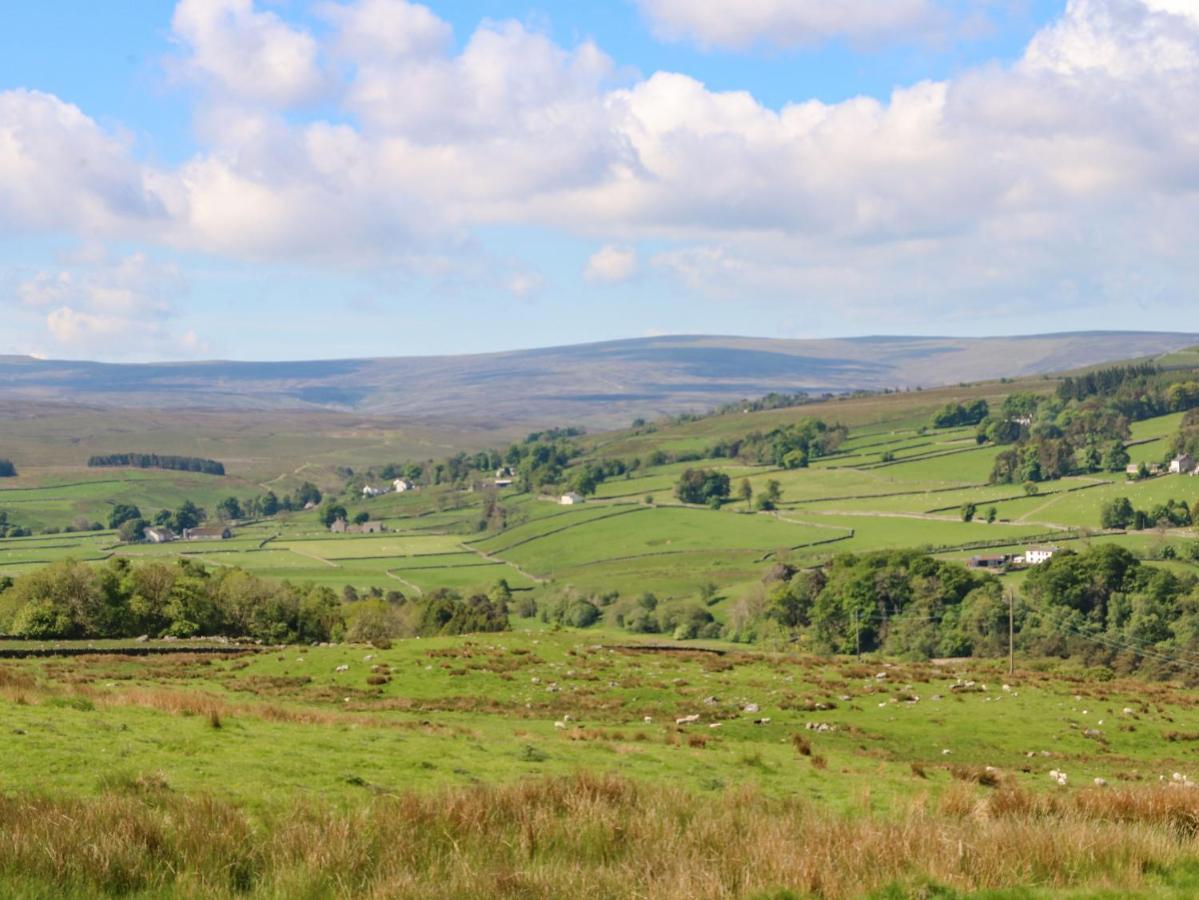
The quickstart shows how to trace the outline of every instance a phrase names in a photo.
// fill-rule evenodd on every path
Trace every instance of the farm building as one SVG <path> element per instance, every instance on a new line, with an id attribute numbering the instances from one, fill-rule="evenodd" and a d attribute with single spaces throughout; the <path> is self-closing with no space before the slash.
<path id="1" fill-rule="evenodd" d="M 1061 549 L 1055 546 L 1026 547 L 1023 557 L 1025 563 L 1029 565 L 1038 565 L 1050 559 Z"/>
<path id="2" fill-rule="evenodd" d="M 503 488 L 512 486 L 514 480 L 510 477 L 497 477 L 494 482 L 495 488 Z"/>
<path id="3" fill-rule="evenodd" d="M 184 540 L 224 540 L 232 537 L 232 532 L 230 528 L 226 526 L 203 526 L 184 530 L 183 535 Z"/>
<path id="4" fill-rule="evenodd" d="M 414 489 L 414 483 L 404 478 L 396 478 L 393 483 L 394 491 L 398 493 L 406 492 Z"/>
<path id="5" fill-rule="evenodd" d="M 145 529 L 145 539 L 152 543 L 165 543 L 174 541 L 178 538 L 171 529 L 164 527 L 149 527 Z"/>
<path id="6" fill-rule="evenodd" d="M 575 492 L 569 492 L 561 496 L 559 500 L 560 505 L 575 505 L 584 502 L 584 498 L 582 495 Z"/>
<path id="7" fill-rule="evenodd" d="M 341 534 L 368 534 L 381 533 L 387 530 L 383 523 L 378 521 L 368 521 L 361 524 L 350 524 L 344 519 L 338 517 L 329 527 L 330 532 Z"/>
<path id="8" fill-rule="evenodd" d="M 972 569 L 993 570 L 1004 570 L 1012 561 L 1012 556 L 1004 554 L 1002 555 L 980 555 L 971 557 L 967 563 L 967 567 Z"/>
<path id="9" fill-rule="evenodd" d="M 363 486 L 362 492 L 363 498 L 370 498 L 379 496 L 383 494 L 387 493 L 386 489 L 376 487 L 371 485 Z"/>
<path id="10" fill-rule="evenodd" d="M 1193 474 L 1196 469 L 1196 461 L 1190 454 L 1183 454 L 1172 459 L 1169 465 L 1169 472 L 1172 474 Z"/>

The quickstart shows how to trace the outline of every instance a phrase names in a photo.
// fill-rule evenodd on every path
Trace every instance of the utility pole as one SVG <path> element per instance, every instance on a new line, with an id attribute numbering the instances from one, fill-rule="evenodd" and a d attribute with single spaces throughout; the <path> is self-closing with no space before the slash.
<path id="1" fill-rule="evenodd" d="M 1014 592 L 1010 587 L 1007 592 L 1008 597 L 1009 617 L 1009 674 L 1014 674 Z"/>

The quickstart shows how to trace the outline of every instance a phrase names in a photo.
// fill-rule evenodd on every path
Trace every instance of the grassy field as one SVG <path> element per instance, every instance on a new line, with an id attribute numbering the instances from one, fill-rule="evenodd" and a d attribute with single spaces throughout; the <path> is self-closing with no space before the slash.
<path id="1" fill-rule="evenodd" d="M 584 631 L 514 614 L 510 633 L 400 640 L 385 648 L 360 645 L 261 647 L 250 653 L 0 659 L 0 896 L 275 897 L 877 897 L 1191 897 L 1199 883 L 1199 740 L 1199 708 L 1190 683 L 1143 683 L 1057 661 L 1021 659 L 1013 675 L 1003 661 L 810 658 L 786 646 L 648 640 L 616 630 L 613 616 Z M 1110 473 L 1062 479 L 1027 497 L 1021 485 L 986 485 L 998 448 L 976 446 L 970 429 L 921 430 L 946 400 L 1053 387 L 1048 381 L 839 400 L 797 409 L 717 417 L 584 438 L 586 454 L 643 455 L 658 449 L 702 453 L 713 441 L 815 414 L 850 425 L 850 436 L 834 455 L 791 471 L 715 458 L 639 468 L 575 507 L 508 490 L 497 495 L 505 527 L 486 521 L 489 492 L 441 486 L 371 499 L 335 494 L 351 516 L 364 511 L 389 529 L 380 535 L 330 534 L 314 509 L 234 524 L 232 540 L 123 545 L 111 530 L 0 539 L 0 579 L 61 559 L 189 559 L 294 582 L 419 596 L 445 587 L 468 594 L 506 582 L 520 603 L 591 595 L 627 605 L 646 591 L 729 620 L 778 561 L 809 566 L 841 552 L 917 546 L 959 562 L 989 546 L 1017 553 L 1030 542 L 1117 543 L 1176 572 L 1193 572 L 1194 530 L 1099 534 L 1099 507 L 1120 495 L 1144 510 L 1168 499 L 1199 500 L 1199 478 L 1166 476 L 1131 482 Z M 35 442 L 85 422 L 23 424 L 13 440 L 21 477 L 0 480 L 0 511 L 40 533 L 133 501 L 149 516 L 189 499 L 212 510 L 223 497 L 292 490 L 306 478 L 336 488 L 335 467 L 409 456 L 410 443 L 434 456 L 437 438 L 323 418 L 301 439 L 299 421 L 283 416 L 181 449 L 173 440 L 206 418 L 200 412 L 139 449 L 196 452 L 228 460 L 228 477 L 73 467 L 60 446 L 38 465 Z M 716 467 L 760 495 L 775 480 L 783 494 L 776 510 L 761 513 L 737 499 L 718 509 L 680 504 L 673 489 L 683 469 Z M 1133 460 L 1159 461 L 1180 420 L 1173 415 L 1134 426 Z M 112 422 L 80 444 L 111 451 Z M 133 428 L 167 424 L 149 412 Z M 976 521 L 962 521 L 963 504 L 977 504 Z M 1017 592 L 1026 573 L 1004 576 Z"/>
<path id="2" fill-rule="evenodd" d="M 495 828 L 501 796 L 522 797 L 526 816 L 538 815 L 533 795 L 550 789 L 613 792 L 612 804 L 561 795 L 532 838 L 548 845 L 495 859 L 470 849 L 445 893 L 428 881 L 439 868 L 423 840 L 397 869 L 353 868 L 366 882 L 328 882 L 337 852 L 306 873 L 255 862 L 239 889 L 255 895 L 304 895 L 459 896 L 507 864 L 532 879 L 519 896 L 554 897 L 590 872 L 605 896 L 628 896 L 636 883 L 647 896 L 726 896 L 787 888 L 830 898 L 888 889 L 913 897 L 931 880 L 953 890 L 1019 888 L 1050 893 L 1070 886 L 1153 891 L 1188 887 L 1186 861 L 1199 858 L 1194 832 L 1174 832 L 1172 823 L 1199 812 L 1199 793 L 1160 785 L 1195 776 L 1199 713 L 1192 692 L 1169 685 L 1094 680 L 1078 669 L 1023 668 L 1013 675 L 984 660 L 937 665 L 806 658 L 769 652 L 667 652 L 614 635 L 544 631 L 519 622 L 510 634 L 402 641 L 390 650 L 351 646 L 271 649 L 248 656 L 91 657 L 0 661 L 0 701 L 5 709 L 0 799 L 43 804 L 73 804 L 67 831 L 38 838 L 47 849 L 118 808 L 128 824 L 170 809 L 175 824 L 217 816 L 254 847 L 314 816 L 327 823 L 346 820 L 346 840 L 382 811 L 416 831 L 438 808 L 476 798 Z M 176 852 L 165 821 L 149 829 L 158 840 L 146 845 L 137 830 L 119 829 L 105 853 L 70 855 L 56 868 L 35 863 L 30 822 L 13 808 L 0 821 L 0 886 L 7 896 L 89 895 L 104 891 L 234 892 L 235 883 L 198 870 L 185 852 L 170 869 L 158 856 Z M 828 860 L 840 874 L 816 885 L 816 868 L 777 863 L 751 873 L 702 863 L 699 848 L 676 841 L 705 875 L 685 890 L 649 867 L 637 872 L 612 827 L 633 828 L 637 803 L 654 806 L 659 839 L 673 804 L 686 821 L 741 810 L 785 860 L 828 832 Z M 1048 859 L 1029 842 L 1007 845 L 1006 867 L 981 864 L 992 835 L 974 830 L 995 819 L 1036 833 L 1086 825 L 1082 851 Z M 876 828 L 887 834 L 929 831 L 929 837 L 860 871 L 834 852 L 834 833 L 869 843 Z M 590 852 L 570 863 L 579 870 L 536 873 L 542 865 L 567 863 L 553 848 L 555 827 L 594 827 Z M 970 841 L 973 865 L 941 857 L 933 833 Z M 1050 770 L 1067 772 L 1064 788 L 1050 779 Z M 441 833 L 458 834 L 464 822 L 447 822 Z M 726 841 L 741 843 L 730 818 Z M 154 865 L 130 863 L 137 849 Z M 608 826 L 590 821 L 603 808 Z M 643 848 L 655 860 L 663 847 Z M 793 832 L 784 821 L 808 823 Z"/>

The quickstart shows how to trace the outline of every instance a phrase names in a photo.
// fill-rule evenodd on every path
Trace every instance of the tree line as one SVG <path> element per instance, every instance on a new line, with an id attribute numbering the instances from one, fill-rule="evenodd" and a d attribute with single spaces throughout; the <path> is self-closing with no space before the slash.
<path id="1" fill-rule="evenodd" d="M 221 476 L 225 475 L 225 467 L 218 461 L 204 458 L 173 455 L 162 455 L 150 453 L 115 453 L 90 456 L 87 463 L 88 467 L 134 467 L 195 472 Z"/>
<path id="2" fill-rule="evenodd" d="M 13 579 L 0 579 L 0 633 L 31 639 L 129 638 L 141 635 L 187 637 L 222 635 L 279 643 L 349 640 L 382 640 L 394 637 L 506 630 L 509 624 L 506 602 L 483 595 L 464 596 L 443 589 L 411 602 L 395 592 L 390 601 L 377 598 L 345 603 L 329 587 L 268 580 L 234 567 L 209 568 L 191 559 L 137 563 L 125 558 L 116 558 L 98 567 L 70 560 L 59 561 Z"/>

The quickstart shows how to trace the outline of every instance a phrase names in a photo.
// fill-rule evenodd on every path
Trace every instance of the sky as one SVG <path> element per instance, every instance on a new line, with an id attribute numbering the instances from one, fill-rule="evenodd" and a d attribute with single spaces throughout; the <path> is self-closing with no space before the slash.
<path id="1" fill-rule="evenodd" d="M 130 361 L 174 359 L 298 359 L 467 353 L 667 334 L 731 334 L 795 338 L 883 334 L 993 335 L 1100 329 L 1199 330 L 1199 0 L 618 0 L 562 2 L 355 0 L 45 0 L 7 5 L 0 34 L 0 354 Z"/>

